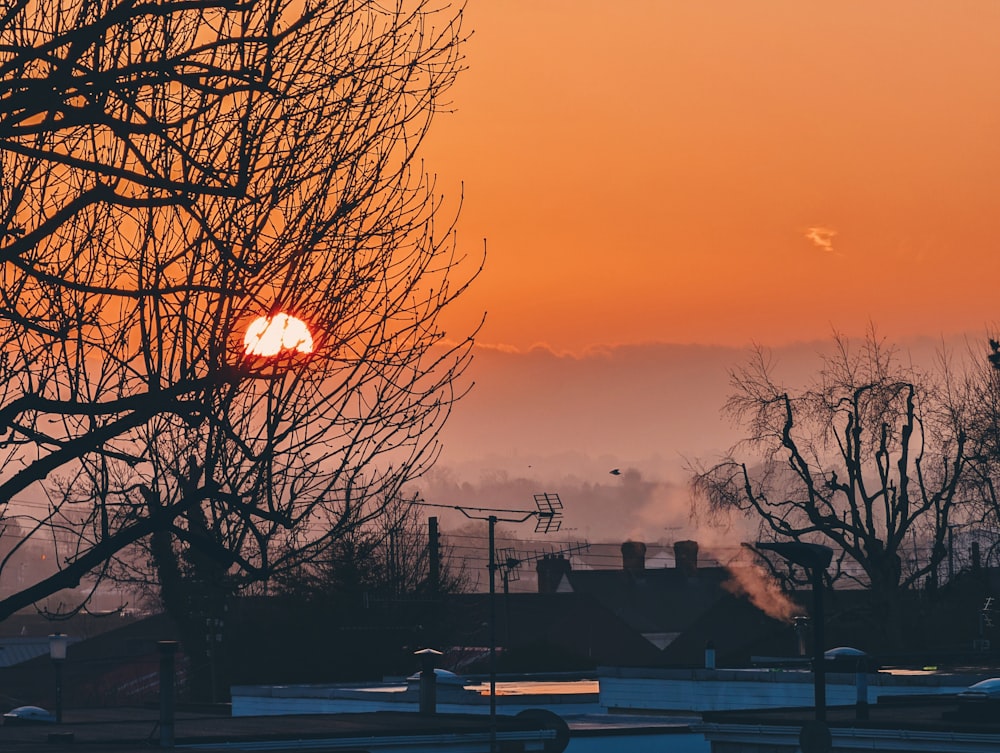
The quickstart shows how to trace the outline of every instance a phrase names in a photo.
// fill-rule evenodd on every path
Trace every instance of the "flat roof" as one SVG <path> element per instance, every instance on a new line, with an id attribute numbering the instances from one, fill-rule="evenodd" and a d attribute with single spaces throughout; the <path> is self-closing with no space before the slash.
<path id="1" fill-rule="evenodd" d="M 830 728 L 919 730 L 941 732 L 961 732 L 1000 735 L 1000 705 L 985 705 L 961 704 L 954 695 L 945 694 L 884 697 L 877 702 L 868 704 L 868 719 L 859 719 L 857 705 L 828 706 L 825 720 Z M 789 708 L 715 711 L 702 712 L 703 722 L 711 724 L 800 726 L 816 718 L 814 706 Z"/>
<path id="2" fill-rule="evenodd" d="M 286 716 L 237 717 L 181 712 L 174 716 L 174 738 L 176 746 L 221 747 L 239 748 L 240 744 L 260 742 L 287 742 L 287 749 L 295 749 L 297 742 L 308 740 L 405 737 L 453 736 L 465 734 L 481 734 L 489 730 L 489 717 L 478 714 L 445 714 L 429 715 L 389 711 L 352 714 L 317 714 Z M 69 709 L 64 712 L 62 724 L 0 725 L 0 749 L 7 753 L 62 753 L 90 751 L 104 753 L 147 753 L 159 745 L 159 710 L 140 708 L 118 708 L 114 709 Z M 497 717 L 499 731 L 545 729 L 537 721 L 501 715 Z"/>

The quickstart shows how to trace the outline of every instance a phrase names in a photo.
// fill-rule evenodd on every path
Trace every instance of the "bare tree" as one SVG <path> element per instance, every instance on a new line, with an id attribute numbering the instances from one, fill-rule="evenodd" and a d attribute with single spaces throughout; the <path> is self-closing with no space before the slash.
<path id="1" fill-rule="evenodd" d="M 282 579 L 279 587 L 284 593 L 318 596 L 324 599 L 347 597 L 373 599 L 385 602 L 413 599 L 435 599 L 465 590 L 467 585 L 464 569 L 455 561 L 449 548 L 439 551 L 439 570 L 437 584 L 431 582 L 429 540 L 422 514 L 425 509 L 415 497 L 400 496 L 383 502 L 381 515 L 365 525 L 356 527 L 331 545 L 328 551 Z"/>
<path id="2" fill-rule="evenodd" d="M 724 409 L 747 429 L 748 437 L 722 461 L 697 473 L 694 485 L 715 510 L 737 511 L 757 519 L 765 539 L 810 541 L 831 546 L 837 555 L 833 579 L 853 580 L 869 589 L 892 629 L 901 591 L 919 584 L 938 567 L 947 553 L 945 543 L 949 521 L 958 504 L 960 484 L 968 466 L 966 433 L 936 382 L 901 364 L 897 354 L 871 332 L 858 352 L 852 352 L 848 340 L 837 336 L 833 355 L 825 356 L 815 384 L 794 394 L 776 381 L 767 355 L 759 349 L 749 364 L 732 372 L 733 392 Z M 914 540 L 920 542 L 916 555 L 910 554 Z M 753 462 L 737 458 L 749 454 Z"/>
<path id="3" fill-rule="evenodd" d="M 138 542 L 211 557 L 230 575 L 256 579 L 296 565 L 367 519 L 436 458 L 438 432 L 460 391 L 460 376 L 469 358 L 472 332 L 448 339 L 437 316 L 476 277 L 482 260 L 458 254 L 449 210 L 418 158 L 418 148 L 460 67 L 461 11 L 424 0 L 379 4 L 352 0 L 13 0 L 0 11 L 0 258 L 0 516 L 16 517 L 27 541 L 56 533 L 59 571 L 0 600 L 0 618 L 110 567 L 119 554 Z M 298 340 L 274 357 L 248 357 L 243 338 L 252 319 L 287 313 L 307 323 L 313 341 Z"/>
<path id="4" fill-rule="evenodd" d="M 967 503 L 963 507 L 964 517 L 956 522 L 955 550 L 948 564 L 956 570 L 973 564 L 974 558 L 969 556 L 970 544 L 976 547 L 983 563 L 996 563 L 1000 554 L 1000 455 L 1000 341 L 989 338 L 990 353 L 984 355 L 980 344 L 970 346 L 967 362 L 959 375 L 961 387 L 953 397 L 956 412 L 968 428 L 968 454 L 970 461 L 964 484 Z"/>

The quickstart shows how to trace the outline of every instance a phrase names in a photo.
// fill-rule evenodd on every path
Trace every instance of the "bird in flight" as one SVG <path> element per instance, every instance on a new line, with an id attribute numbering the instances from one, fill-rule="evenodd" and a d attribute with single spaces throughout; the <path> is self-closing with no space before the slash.
<path id="1" fill-rule="evenodd" d="M 621 473 L 620 469 L 616 468 L 615 468 L 608 472 L 609 473 L 616 476 L 621 475 Z"/>

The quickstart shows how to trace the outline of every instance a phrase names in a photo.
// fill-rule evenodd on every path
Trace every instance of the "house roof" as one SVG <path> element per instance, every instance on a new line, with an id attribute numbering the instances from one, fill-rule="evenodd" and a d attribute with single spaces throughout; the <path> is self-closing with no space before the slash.
<path id="1" fill-rule="evenodd" d="M 743 666 L 754 655 L 794 656 L 796 647 L 796 637 L 791 626 L 769 617 L 745 598 L 728 594 L 720 598 L 694 620 L 663 652 L 661 660 L 666 665 L 699 665 L 703 662 L 706 644 L 710 642 L 716 650 L 716 658 L 719 666 Z"/>
<path id="2" fill-rule="evenodd" d="M 575 658 L 578 662 L 591 666 L 604 665 L 640 666 L 658 663 L 659 649 L 615 614 L 586 594 L 542 594 L 497 594 L 496 627 L 497 644 L 508 651 L 513 652 L 548 645 L 566 659 Z M 448 598 L 444 606 L 455 619 L 455 639 L 467 646 L 488 646 L 489 613 L 489 596 L 485 594 L 464 594 Z"/>
<path id="3" fill-rule="evenodd" d="M 75 629 L 87 627 L 83 621 L 59 623 L 59 628 L 69 636 L 69 647 L 64 668 L 64 692 L 67 707 L 136 699 L 125 686 L 137 676 L 156 673 L 158 660 L 156 640 L 176 638 L 176 628 L 166 616 L 161 614 L 146 618 L 121 620 L 115 617 L 105 623 L 109 628 L 88 637 Z M 53 674 L 46 636 L 44 640 L 44 650 L 25 661 L 0 668 L 0 706 L 9 707 L 29 704 L 52 707 L 54 687 Z M 13 639 L 3 639 L 4 645 Z M 51 626 L 43 629 L 53 632 Z"/>
<path id="4" fill-rule="evenodd" d="M 643 634 L 680 634 L 686 631 L 707 611 L 720 601 L 733 596 L 722 586 L 731 577 L 724 567 L 701 568 L 690 574 L 676 568 L 649 569 L 638 571 L 615 570 L 601 571 L 571 571 L 564 576 L 564 581 L 573 592 L 588 595 L 631 627 Z"/>
<path id="5" fill-rule="evenodd" d="M 9 667 L 24 663 L 40 656 L 48 656 L 50 652 L 50 638 L 46 637 L 29 637 L 7 638 L 0 639 L 0 667 Z M 77 642 L 80 638 L 71 636 L 68 640 L 70 644 Z"/>
<path id="6" fill-rule="evenodd" d="M 719 661 L 732 665 L 746 664 L 752 654 L 767 653 L 766 647 L 792 656 L 796 640 L 791 628 L 771 618 L 726 586 L 732 575 L 723 567 L 704 567 L 690 573 L 674 567 L 642 570 L 571 571 L 564 573 L 555 593 L 498 595 L 497 636 L 499 645 L 540 642 L 569 649 L 602 665 L 635 666 L 698 665 L 704 662 L 706 642 L 710 639 L 716 645 Z M 473 594 L 453 598 L 454 603 L 462 605 L 473 634 L 465 639 L 466 645 L 485 645 L 489 614 L 487 594 Z M 508 619 L 511 637 L 508 642 Z"/>

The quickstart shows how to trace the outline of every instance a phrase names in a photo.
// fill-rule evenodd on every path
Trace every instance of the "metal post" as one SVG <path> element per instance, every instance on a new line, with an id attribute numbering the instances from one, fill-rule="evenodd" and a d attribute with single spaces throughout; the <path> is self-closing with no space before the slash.
<path id="1" fill-rule="evenodd" d="M 217 672 L 214 640 L 216 627 L 214 618 L 209 617 L 205 619 L 206 625 L 206 652 L 209 663 L 210 683 L 210 692 L 209 697 L 210 703 L 215 704 L 217 700 L 217 694 L 216 690 L 217 680 Z"/>
<path id="2" fill-rule="evenodd" d="M 495 528 L 497 521 L 497 516 L 491 514 L 488 518 L 489 530 L 488 544 L 489 548 L 489 585 L 490 619 L 489 631 L 490 635 L 489 658 L 490 680 L 490 753 L 496 753 L 497 749 L 496 689 L 496 599 L 495 576 L 496 565 L 495 558 Z"/>
<path id="3" fill-rule="evenodd" d="M 62 723 L 63 717 L 63 659 L 53 660 L 55 670 L 56 682 L 55 713 L 56 723 Z"/>
<path id="4" fill-rule="evenodd" d="M 948 537 L 948 578 L 950 584 L 954 574 L 954 525 L 949 525 L 947 529 Z"/>
<path id="5" fill-rule="evenodd" d="M 813 622 L 814 644 L 814 675 L 815 717 L 817 721 L 825 722 L 826 718 L 825 656 L 824 651 L 824 615 L 822 589 L 822 582 L 823 570 L 818 567 L 813 567 L 811 572 L 814 601 L 814 618 Z"/>
<path id="6" fill-rule="evenodd" d="M 469 518 L 478 520 L 487 519 L 489 526 L 489 595 L 490 623 L 489 627 L 490 701 L 490 745 L 491 753 L 496 753 L 497 748 L 496 709 L 496 589 L 495 576 L 497 568 L 495 546 L 495 525 L 501 519 L 506 522 L 521 523 L 532 517 L 537 517 L 536 532 L 559 531 L 563 506 L 558 495 L 535 494 L 535 502 L 538 509 L 534 511 L 515 510 L 497 511 L 507 513 L 506 517 L 501 518 L 489 508 L 464 508 L 460 506 L 453 507 Z M 492 513 L 485 518 L 470 514 L 470 510 Z"/>
<path id="7" fill-rule="evenodd" d="M 832 561 L 833 549 L 823 545 L 798 541 L 783 542 L 762 542 L 757 544 L 758 549 L 773 551 L 790 563 L 802 566 L 811 578 L 814 601 L 813 620 L 814 649 L 813 668 L 815 703 L 815 720 L 804 725 L 800 734 L 800 746 L 803 751 L 817 752 L 830 750 L 830 734 L 826 722 L 826 703 L 824 639 L 825 616 L 823 610 L 823 574 Z"/>
<path id="8" fill-rule="evenodd" d="M 865 720 L 869 719 L 869 713 L 867 683 L 867 657 L 861 655 L 858 659 L 856 669 L 856 718 L 859 720 Z"/>
<path id="9" fill-rule="evenodd" d="M 428 579 L 430 592 L 434 598 L 438 595 L 440 584 L 440 547 L 439 540 L 438 521 L 437 517 L 429 517 L 428 522 L 428 540 L 429 570 Z"/>
<path id="10" fill-rule="evenodd" d="M 56 685 L 55 690 L 55 719 L 57 723 L 62 723 L 63 699 L 63 664 L 67 657 L 68 643 L 68 636 L 58 632 L 49 636 L 49 651 L 54 667 Z"/>
<path id="11" fill-rule="evenodd" d="M 178 646 L 176 641 L 159 641 L 157 645 L 160 653 L 159 674 L 160 709 L 160 748 L 174 748 L 174 696 L 175 656 Z"/>

